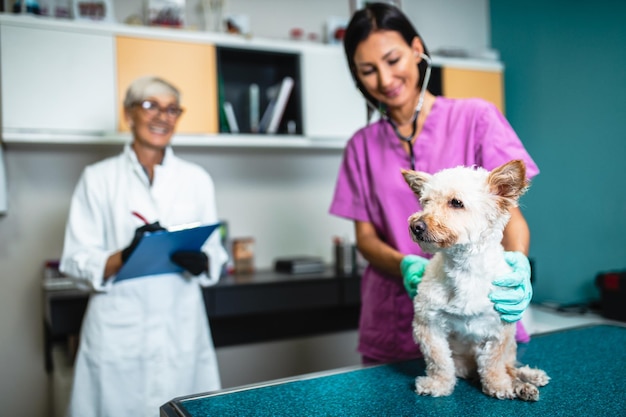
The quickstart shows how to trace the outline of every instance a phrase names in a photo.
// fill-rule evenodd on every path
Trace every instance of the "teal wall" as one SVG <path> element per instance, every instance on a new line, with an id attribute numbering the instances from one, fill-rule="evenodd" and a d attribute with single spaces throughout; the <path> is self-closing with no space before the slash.
<path id="1" fill-rule="evenodd" d="M 534 302 L 551 301 L 566 304 L 589 301 L 599 297 L 593 281 L 599 271 L 626 270 L 626 0 L 598 0 L 591 2 L 564 0 L 528 0 L 524 1 L 490 0 L 492 47 L 500 52 L 505 69 L 506 115 L 542 171 L 522 200 L 522 207 L 531 228 L 531 256 L 535 261 L 536 284 Z"/>

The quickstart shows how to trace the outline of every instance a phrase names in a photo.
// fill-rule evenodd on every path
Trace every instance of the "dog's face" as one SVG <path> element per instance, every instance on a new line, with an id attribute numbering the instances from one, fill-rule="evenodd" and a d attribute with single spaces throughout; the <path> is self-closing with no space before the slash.
<path id="1" fill-rule="evenodd" d="M 521 159 L 504 164 L 490 172 L 482 168 L 468 167 L 460 167 L 443 170 L 433 175 L 417 171 L 403 170 L 404 178 L 419 199 L 423 210 L 409 217 L 409 228 L 412 238 L 424 251 L 432 253 L 459 245 L 478 243 L 494 234 L 501 235 L 510 217 L 509 209 L 517 205 L 518 198 L 524 193 L 528 186 L 525 174 L 525 166 Z"/>

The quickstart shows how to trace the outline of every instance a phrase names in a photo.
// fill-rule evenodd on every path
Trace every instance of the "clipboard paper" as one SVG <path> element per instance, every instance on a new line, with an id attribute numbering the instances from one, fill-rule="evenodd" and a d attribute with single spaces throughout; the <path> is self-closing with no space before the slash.
<path id="1" fill-rule="evenodd" d="M 119 271 L 114 280 L 115 283 L 125 280 L 153 275 L 182 272 L 183 268 L 177 265 L 170 260 L 171 255 L 178 251 L 199 251 L 211 234 L 219 227 L 219 223 L 172 231 L 160 231 L 152 233 L 147 233 L 143 236 L 138 245 L 126 262 Z"/>

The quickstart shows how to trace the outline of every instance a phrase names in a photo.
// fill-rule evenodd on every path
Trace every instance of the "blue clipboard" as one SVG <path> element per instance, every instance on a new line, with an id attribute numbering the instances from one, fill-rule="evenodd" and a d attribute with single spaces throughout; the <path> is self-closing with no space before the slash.
<path id="1" fill-rule="evenodd" d="M 117 274 L 114 281 L 115 282 L 152 275 L 183 272 L 183 268 L 177 265 L 170 260 L 171 255 L 178 251 L 199 251 L 210 235 L 219 227 L 220 223 L 173 231 L 160 231 L 152 233 L 146 233 L 142 238 L 136 248 Z"/>

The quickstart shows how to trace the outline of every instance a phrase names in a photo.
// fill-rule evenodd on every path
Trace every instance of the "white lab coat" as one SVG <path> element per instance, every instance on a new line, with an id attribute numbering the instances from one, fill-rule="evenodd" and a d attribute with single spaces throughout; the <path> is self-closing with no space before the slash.
<path id="1" fill-rule="evenodd" d="M 210 260 L 210 276 L 191 277 L 187 274 L 165 274 L 103 284 L 103 272 L 107 257 L 130 244 L 136 228 L 143 223 L 130 213 L 135 210 L 151 222 L 159 221 L 162 226 L 168 227 L 195 222 L 206 224 L 218 222 L 212 178 L 201 167 L 177 158 L 168 146 L 162 165 L 156 166 L 152 185 L 130 146 L 126 145 L 123 153 L 89 166 L 85 169 L 73 195 L 60 267 L 61 271 L 78 279 L 93 289 L 82 325 L 79 349 L 75 365 L 75 374 L 68 415 L 72 417 L 110 417 L 114 416 L 153 417 L 159 415 L 159 407 L 174 397 L 221 389 L 216 358 L 200 286 L 216 283 L 227 256 L 220 242 L 219 233 L 213 233 L 203 248 Z"/>

